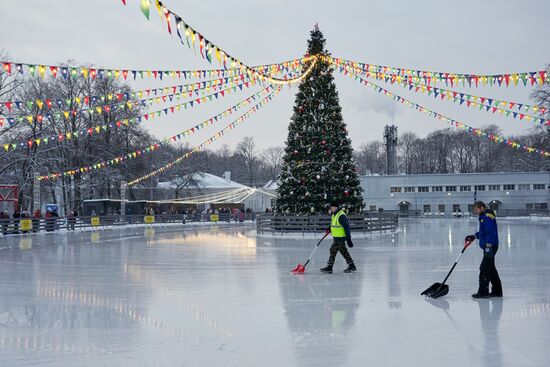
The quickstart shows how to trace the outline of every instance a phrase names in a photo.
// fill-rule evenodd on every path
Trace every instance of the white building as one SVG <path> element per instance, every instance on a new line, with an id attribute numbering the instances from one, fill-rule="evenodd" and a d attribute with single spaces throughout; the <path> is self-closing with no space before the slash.
<path id="1" fill-rule="evenodd" d="M 485 202 L 493 209 L 503 212 L 525 212 L 548 211 L 550 199 L 550 172 L 517 172 L 515 173 L 483 173 L 461 174 L 423 174 L 380 176 L 360 176 L 361 184 L 364 190 L 363 196 L 366 210 L 386 210 L 399 211 L 401 215 L 409 215 L 413 211 L 418 214 L 431 215 L 447 215 L 472 212 L 472 205 L 475 200 L 480 200 Z"/>

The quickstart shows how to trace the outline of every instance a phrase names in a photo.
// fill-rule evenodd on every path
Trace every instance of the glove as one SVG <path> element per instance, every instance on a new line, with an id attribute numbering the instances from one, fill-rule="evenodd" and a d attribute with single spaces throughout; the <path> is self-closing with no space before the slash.
<path id="1" fill-rule="evenodd" d="M 474 242 L 476 239 L 475 235 L 469 235 L 465 237 L 465 242 Z"/>
<path id="2" fill-rule="evenodd" d="M 329 235 L 331 233 L 330 229 L 326 229 L 325 231 L 325 235 Z"/>
<path id="3" fill-rule="evenodd" d="M 354 245 L 351 239 L 347 239 L 347 244 L 349 248 L 352 248 Z"/>

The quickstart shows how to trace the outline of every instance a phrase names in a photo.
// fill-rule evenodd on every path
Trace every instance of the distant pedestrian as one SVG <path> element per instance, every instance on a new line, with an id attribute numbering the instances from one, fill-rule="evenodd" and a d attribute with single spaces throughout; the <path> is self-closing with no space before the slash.
<path id="1" fill-rule="evenodd" d="M 75 210 L 71 210 L 68 215 L 67 218 L 67 229 L 70 230 L 75 230 L 75 227 L 77 214 Z"/>
<path id="2" fill-rule="evenodd" d="M 53 218 L 53 211 L 48 209 L 45 215 L 45 225 L 46 231 L 50 232 L 54 230 L 55 220 L 55 218 Z"/>
<path id="3" fill-rule="evenodd" d="M 238 221 L 240 222 L 244 222 L 245 218 L 245 213 L 244 209 L 240 209 L 240 211 L 238 213 Z"/>
<path id="4" fill-rule="evenodd" d="M 18 234 L 19 232 L 19 225 L 21 217 L 20 211 L 16 209 L 12 217 L 13 219 L 13 226 L 14 230 L 13 232 L 14 234 Z"/>

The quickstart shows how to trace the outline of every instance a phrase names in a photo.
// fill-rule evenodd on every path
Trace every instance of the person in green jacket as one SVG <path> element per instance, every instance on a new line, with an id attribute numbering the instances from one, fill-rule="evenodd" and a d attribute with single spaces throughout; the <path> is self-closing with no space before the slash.
<path id="1" fill-rule="evenodd" d="M 330 249 L 330 255 L 326 267 L 320 269 L 321 272 L 329 274 L 333 272 L 333 267 L 337 253 L 340 252 L 346 261 L 348 266 L 343 272 L 348 273 L 353 272 L 357 270 L 353 260 L 346 247 L 346 243 L 351 248 L 353 247 L 353 243 L 351 239 L 351 232 L 348 218 L 343 209 L 339 209 L 339 204 L 334 201 L 330 203 L 331 223 L 330 228 L 326 229 L 326 234 L 332 234 L 333 238 L 333 243 Z"/>

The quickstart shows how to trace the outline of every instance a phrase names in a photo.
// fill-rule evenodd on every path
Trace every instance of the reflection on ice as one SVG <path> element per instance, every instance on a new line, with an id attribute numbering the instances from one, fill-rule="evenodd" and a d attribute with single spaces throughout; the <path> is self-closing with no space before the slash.
<path id="1" fill-rule="evenodd" d="M 28 250 L 32 248 L 32 239 L 29 237 L 21 237 L 19 241 L 19 249 L 22 250 Z"/>
<path id="2" fill-rule="evenodd" d="M 137 265 L 131 265 L 125 264 L 124 269 L 125 273 L 134 281 L 138 283 L 142 283 L 146 284 L 157 292 L 158 292 L 161 297 L 168 300 L 178 307 L 179 310 L 184 310 L 193 316 L 196 320 L 201 322 L 209 328 L 216 331 L 216 334 L 225 337 L 233 337 L 233 333 L 226 330 L 215 321 L 210 319 L 200 307 L 199 305 L 191 301 L 192 297 L 185 294 L 184 291 L 177 289 L 172 289 L 163 285 L 163 282 L 158 279 L 156 273 Z"/>
<path id="3" fill-rule="evenodd" d="M 195 246 L 223 249 L 228 249 L 239 256 L 256 257 L 256 236 L 245 235 L 242 231 L 229 232 L 221 231 L 217 225 L 213 225 L 212 227 L 199 230 L 187 231 L 182 232 L 173 235 L 168 238 L 155 238 L 151 236 L 146 243 L 150 246 L 185 245 L 192 244 Z"/>

